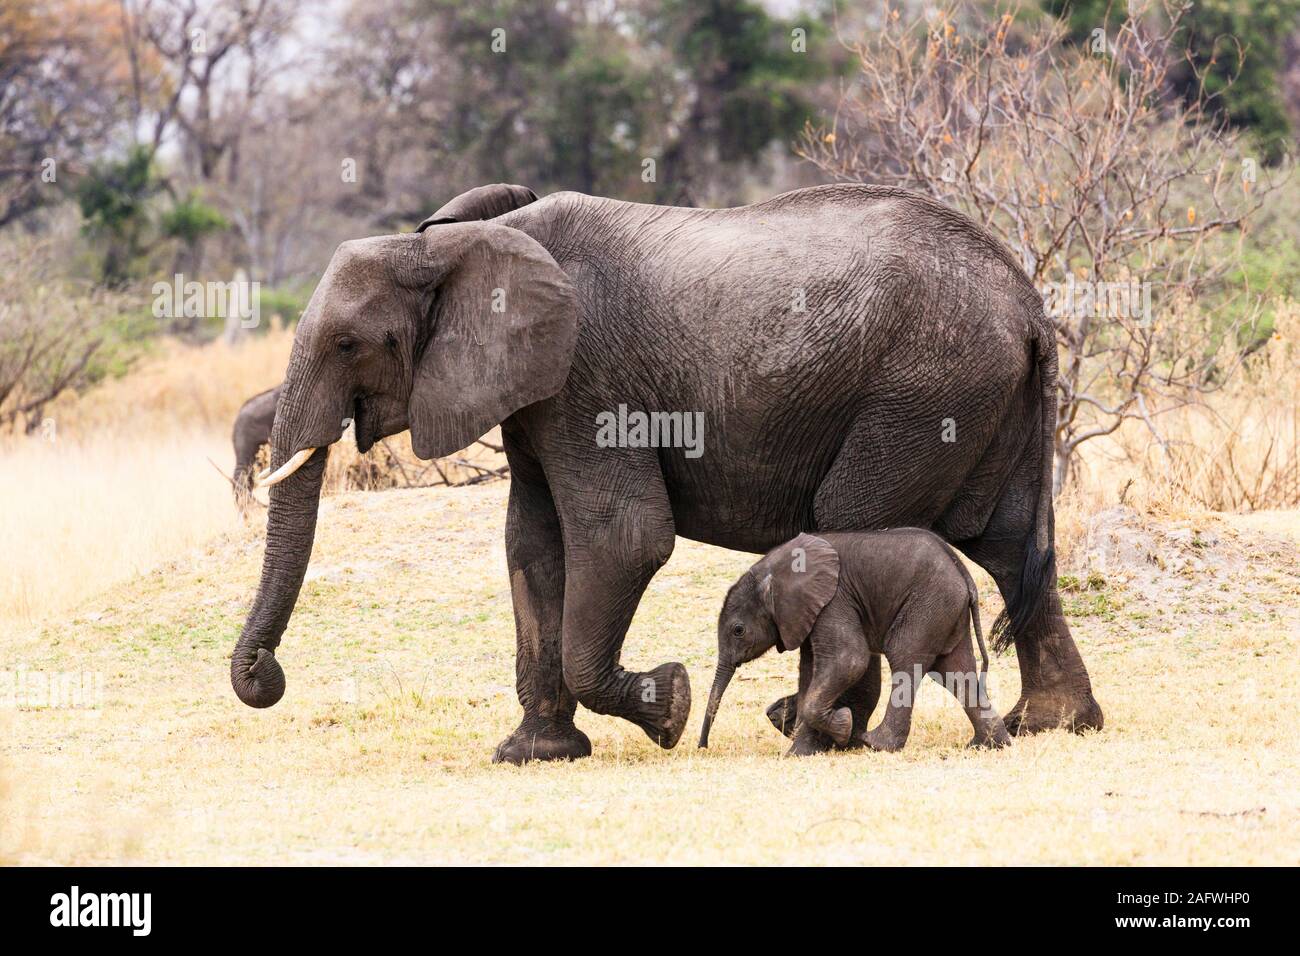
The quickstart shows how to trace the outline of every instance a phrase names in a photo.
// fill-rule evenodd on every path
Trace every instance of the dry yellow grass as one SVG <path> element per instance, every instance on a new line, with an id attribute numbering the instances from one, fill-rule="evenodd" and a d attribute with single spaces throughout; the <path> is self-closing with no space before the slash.
<path id="1" fill-rule="evenodd" d="M 0 451 L 5 463 L 0 470 L 0 540 L 5 542 L 4 560 L 0 567 L 0 631 L 7 632 L 18 624 L 60 614 L 98 590 L 148 570 L 162 559 L 177 556 L 237 524 L 229 487 L 205 460 L 223 461 L 232 457 L 229 441 L 212 432 L 170 433 L 162 443 L 146 436 L 100 435 L 81 440 L 27 441 Z"/>
<path id="2" fill-rule="evenodd" d="M 1300 745 L 1296 737 L 1300 574 L 1293 553 L 1247 548 L 1254 563 L 1223 579 L 1208 615 L 1184 601 L 1156 610 L 1121 586 L 1071 599 L 1070 617 L 1108 716 L 1106 731 L 1081 737 L 1059 732 L 1022 740 L 998 753 L 967 752 L 965 718 L 939 687 L 925 687 L 909 747 L 901 755 L 848 754 L 782 761 L 784 742 L 763 719 L 762 707 L 792 686 L 795 662 L 771 654 L 739 677 L 706 753 L 693 750 L 699 700 L 684 744 L 665 753 L 624 722 L 580 712 L 597 756 L 572 765 L 491 766 L 491 749 L 519 717 L 513 689 L 513 629 L 501 536 L 507 487 L 351 493 L 326 500 L 308 583 L 280 653 L 290 681 L 286 699 L 268 712 L 245 709 L 228 688 L 228 658 L 258 574 L 262 543 L 252 525 L 218 538 L 205 549 L 85 602 L 75 615 L 6 641 L 8 656 L 44 673 L 92 670 L 104 676 L 104 700 L 99 710 L 41 709 L 8 712 L 0 793 L 0 858 L 24 862 L 364 863 L 457 861 L 517 863 L 1294 863 L 1300 855 Z M 683 541 L 646 596 L 624 650 L 627 666 L 642 668 L 673 658 L 687 663 L 698 696 L 713 666 L 713 618 L 725 587 L 750 557 Z M 991 692 L 1006 707 L 1017 695 L 1014 657 L 995 660 Z M 1271 515 L 1270 531 L 1300 535 L 1300 514 Z M 983 578 L 986 617 L 996 610 Z"/>
<path id="3" fill-rule="evenodd" d="M 293 331 L 280 326 L 270 328 L 263 334 L 232 347 L 220 341 L 198 346 L 165 340 L 156 353 L 145 358 L 124 378 L 106 381 L 83 396 L 65 395 L 47 413 L 55 420 L 60 438 L 74 440 L 98 433 L 143 432 L 165 441 L 169 433 L 179 430 L 216 431 L 228 436 L 237 410 L 248 397 L 281 382 L 292 345 Z"/>
<path id="4" fill-rule="evenodd" d="M 1123 501 L 1143 511 L 1178 515 L 1201 510 L 1246 511 L 1300 506 L 1300 302 L 1276 302 L 1274 337 L 1267 348 L 1255 354 L 1244 368 L 1237 370 L 1220 391 L 1210 393 L 1204 402 L 1153 415 L 1160 439 L 1140 420 L 1129 420 L 1113 435 L 1091 441 L 1081 447 L 1081 466 L 1070 492 L 1082 512 Z"/>

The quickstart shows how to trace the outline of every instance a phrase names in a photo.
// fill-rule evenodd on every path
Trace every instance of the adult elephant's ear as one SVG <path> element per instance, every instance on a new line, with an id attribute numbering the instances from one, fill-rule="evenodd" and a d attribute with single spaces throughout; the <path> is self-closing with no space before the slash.
<path id="1" fill-rule="evenodd" d="M 541 245 L 519 230 L 484 222 L 445 225 L 419 236 L 421 262 L 412 270 L 426 294 L 432 296 L 423 347 L 417 352 L 408 415 L 413 451 L 424 460 L 444 456 L 464 447 L 522 407 L 550 397 L 563 388 L 570 366 L 577 334 L 577 297 L 566 275 Z"/>
<path id="2" fill-rule="evenodd" d="M 793 650 L 799 647 L 808 636 L 822 610 L 836 593 L 839 575 L 839 560 L 837 552 L 825 539 L 805 533 L 772 551 L 755 566 L 752 572 L 758 581 L 760 596 L 779 629 L 780 650 Z"/>
<path id="3" fill-rule="evenodd" d="M 538 197 L 531 189 L 517 185 L 500 183 L 477 187 L 460 194 L 421 222 L 415 232 L 422 232 L 430 226 L 492 219 L 536 201 Z"/>

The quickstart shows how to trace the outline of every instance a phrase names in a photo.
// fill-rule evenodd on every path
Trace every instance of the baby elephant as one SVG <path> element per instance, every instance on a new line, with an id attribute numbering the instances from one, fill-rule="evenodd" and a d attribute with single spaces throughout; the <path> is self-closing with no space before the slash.
<path id="1" fill-rule="evenodd" d="M 942 539 L 927 531 L 909 528 L 866 533 L 803 534 L 770 552 L 746 572 L 728 591 L 718 622 L 719 658 L 699 744 L 706 747 L 710 728 L 734 669 L 776 647 L 780 652 L 801 648 L 798 718 L 791 754 L 812 753 L 824 748 L 817 735 L 824 735 L 840 747 L 863 746 L 891 752 L 902 748 L 909 734 L 913 701 L 922 675 L 930 673 L 959 698 L 974 728 L 973 746 L 1003 746 L 1010 740 L 1002 721 L 987 699 L 984 681 L 988 660 L 979 618 L 977 590 L 968 572 Z M 854 713 L 839 702 L 853 691 L 876 654 L 884 654 L 893 673 L 886 714 L 877 729 L 865 731 L 866 715 L 859 715 L 860 735 L 853 737 Z M 973 622 L 983 663 L 977 675 L 968 625 Z"/>

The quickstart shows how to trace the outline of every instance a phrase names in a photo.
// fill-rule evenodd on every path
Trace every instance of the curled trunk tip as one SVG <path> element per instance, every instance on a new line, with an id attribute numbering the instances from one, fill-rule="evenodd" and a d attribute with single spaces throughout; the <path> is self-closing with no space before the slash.
<path id="1" fill-rule="evenodd" d="M 243 703 L 254 708 L 266 708 L 274 705 L 282 698 L 286 687 L 285 675 L 273 652 L 265 648 L 257 647 L 254 655 L 252 648 L 239 647 L 232 656 L 231 681 L 236 694 Z"/>

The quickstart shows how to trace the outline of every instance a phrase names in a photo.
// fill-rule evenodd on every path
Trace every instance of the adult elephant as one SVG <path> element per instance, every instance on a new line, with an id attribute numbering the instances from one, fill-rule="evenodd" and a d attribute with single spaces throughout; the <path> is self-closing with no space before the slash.
<path id="1" fill-rule="evenodd" d="M 857 530 L 909 525 L 933 529 L 990 571 L 1008 604 L 1001 632 L 1016 645 L 1024 692 L 1005 721 L 1012 732 L 1101 726 L 1103 717 L 1064 619 L 1054 583 L 1050 452 L 1055 421 L 1056 351 L 1037 293 L 1004 246 L 943 204 L 894 188 L 838 184 L 795 191 L 756 205 L 722 210 L 658 207 L 561 192 L 539 201 L 529 189 L 499 185 L 471 190 L 422 223 L 417 233 L 344 242 L 336 251 L 298 327 L 273 430 L 267 544 L 259 590 L 231 659 L 232 682 L 241 701 L 262 708 L 281 699 L 286 681 L 274 654 L 297 599 L 311 549 L 327 448 L 353 418 L 359 448 L 409 427 L 415 452 L 425 458 L 451 453 L 500 422 L 512 476 L 505 541 L 517 630 L 517 687 L 524 719 L 496 751 L 497 761 L 572 758 L 590 754 L 589 739 L 573 724 L 576 705 L 629 719 L 665 748 L 679 741 L 691 696 L 685 668 L 670 662 L 640 674 L 620 665 L 620 648 L 644 587 L 672 553 L 676 535 L 743 551 L 762 552 L 804 531 Z M 634 424 L 634 412 L 682 412 L 704 422 L 703 449 L 650 447 L 635 425 L 613 442 L 596 440 L 612 412 Z"/>
<path id="2" fill-rule="evenodd" d="M 232 430 L 232 443 L 236 458 L 233 482 L 237 504 L 247 499 L 254 486 L 256 459 L 261 448 L 269 443 L 281 386 L 277 386 L 250 397 L 241 407 L 236 417 Z"/>

